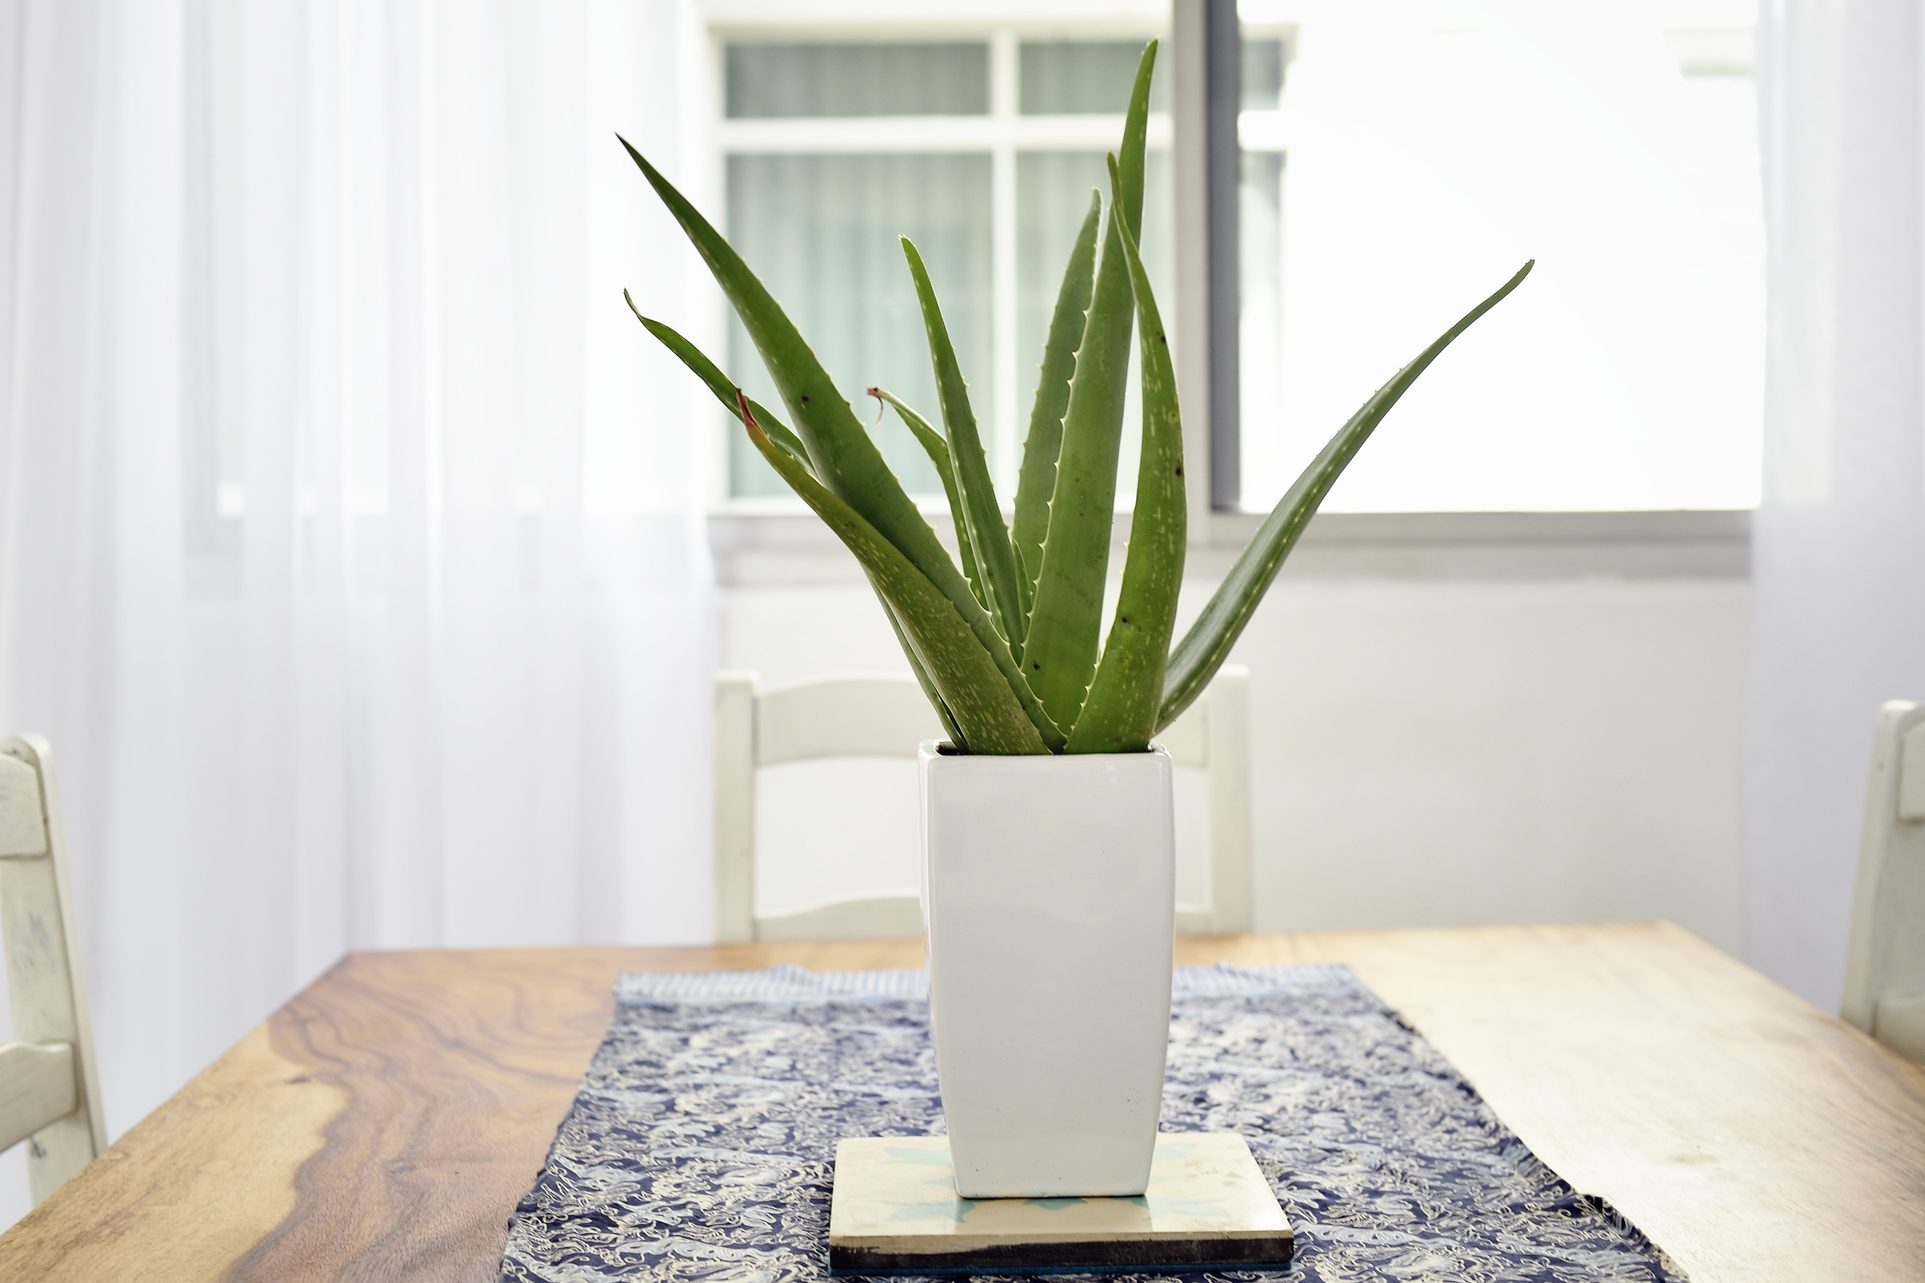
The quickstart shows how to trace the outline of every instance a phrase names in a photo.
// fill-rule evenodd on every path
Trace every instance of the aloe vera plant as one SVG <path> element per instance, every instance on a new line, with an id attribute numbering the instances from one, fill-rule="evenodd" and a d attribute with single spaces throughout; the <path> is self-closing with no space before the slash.
<path id="1" fill-rule="evenodd" d="M 906 237 L 902 245 L 931 350 L 941 428 L 881 387 L 869 390 L 895 411 L 929 455 L 949 500 L 960 566 L 888 467 L 864 425 L 770 293 L 716 229 L 624 138 L 621 143 L 707 264 L 771 374 L 790 422 L 754 400 L 689 341 L 627 300 L 639 319 L 739 420 L 756 449 L 862 564 L 917 677 L 958 749 L 977 754 L 1140 752 L 1205 689 L 1338 476 L 1399 398 L 1442 351 L 1529 274 L 1529 262 L 1380 387 L 1337 432 L 1272 510 L 1188 632 L 1172 648 L 1187 537 L 1181 420 L 1166 330 L 1138 253 L 1148 101 L 1157 43 L 1144 50 L 1129 99 L 1120 151 L 1109 156 L 1110 201 L 1097 194 L 1075 240 L 1053 312 L 1010 519 L 1006 523 L 946 323 L 920 254 Z M 1132 334 L 1137 342 L 1143 421 L 1137 487 L 1120 587 L 1104 636 L 1102 617 Z"/>

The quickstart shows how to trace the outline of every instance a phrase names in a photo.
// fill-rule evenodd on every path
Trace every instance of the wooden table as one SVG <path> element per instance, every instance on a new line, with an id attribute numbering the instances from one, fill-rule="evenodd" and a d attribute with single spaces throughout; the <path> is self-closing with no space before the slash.
<path id="1" fill-rule="evenodd" d="M 0 1280 L 492 1279 L 509 1211 L 531 1183 L 610 1014 L 612 980 L 621 970 L 759 967 L 785 961 L 829 969 L 916 965 L 916 944 L 847 944 L 351 954 L 266 1021 L 0 1240 Z M 1925 1278 L 1925 1073 L 1674 926 L 1656 925 L 1337 933 L 1179 941 L 1179 961 L 1261 963 L 1343 960 L 1420 1027 L 1540 1156 L 1581 1190 L 1606 1197 L 1675 1256 L 1696 1283 Z"/>

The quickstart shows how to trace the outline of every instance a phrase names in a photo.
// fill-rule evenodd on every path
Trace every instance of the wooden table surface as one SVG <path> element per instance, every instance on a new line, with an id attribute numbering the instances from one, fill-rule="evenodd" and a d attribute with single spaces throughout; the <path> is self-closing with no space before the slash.
<path id="1" fill-rule="evenodd" d="M 917 944 L 846 943 L 687 947 L 351 954 L 251 1033 L 0 1240 L 0 1280 L 492 1279 L 509 1211 L 530 1185 L 610 1014 L 612 981 L 621 970 L 764 967 L 781 961 L 831 969 L 917 965 Z M 1334 933 L 1179 941 L 1179 962 L 1344 961 L 1428 1035 L 1538 1154 L 1582 1191 L 1606 1197 L 1674 1256 L 1695 1281 L 1925 1280 L 1925 1073 L 1677 928 L 1656 925 Z"/>

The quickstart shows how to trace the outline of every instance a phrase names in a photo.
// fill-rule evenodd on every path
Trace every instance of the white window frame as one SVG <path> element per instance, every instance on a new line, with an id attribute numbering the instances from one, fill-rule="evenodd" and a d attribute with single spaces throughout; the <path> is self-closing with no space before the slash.
<path id="1" fill-rule="evenodd" d="M 1015 155 L 1022 149 L 1110 148 L 1120 115 L 1021 116 L 1016 46 L 1035 37 L 1146 38 L 1168 27 L 1164 66 L 1173 80 L 1170 118 L 1152 119 L 1149 146 L 1169 147 L 1176 138 L 1177 301 L 1178 326 L 1196 331 L 1209 306 L 1194 247 L 1201 244 L 1205 218 L 1193 172 L 1204 88 L 1197 46 L 1200 0 L 1051 0 L 1047 16 L 1008 0 L 984 0 L 963 20 L 865 0 L 811 0 L 811 17 L 801 23 L 781 0 L 705 0 L 715 93 L 709 118 L 716 168 L 712 207 L 724 210 L 726 157 L 736 151 L 965 150 L 990 153 L 992 180 L 992 307 L 998 399 L 991 416 L 1004 459 L 1020 447 L 1015 317 Z M 1426 580 L 1589 577 L 1728 579 L 1749 576 L 1751 512 L 1748 508 L 1616 511 L 1325 513 L 1309 526 L 1291 563 L 1298 574 Z M 741 39 L 983 41 L 990 46 L 988 116 L 726 119 L 722 100 L 724 45 Z M 757 498 L 728 495 L 728 438 L 719 435 L 709 530 L 720 583 L 731 586 L 859 583 L 860 572 L 822 525 L 787 497 Z M 1207 405 L 1196 343 L 1191 363 L 1178 370 L 1185 400 L 1193 574 L 1220 575 L 1265 515 L 1212 507 L 1209 464 L 1214 430 Z M 1705 17 L 1684 6 L 1668 33 L 1687 74 L 1749 75 L 1752 67 L 1751 35 L 1722 24 L 1723 0 L 1704 0 Z M 1246 151 L 1288 153 L 1287 112 L 1239 109 L 1238 144 Z M 1297 37 L 1291 0 L 1274 0 L 1242 15 L 1245 34 L 1284 38 L 1289 59 Z M 719 310 L 708 343 L 727 346 Z M 1127 517 L 1117 521 L 1117 552 L 1127 537 Z"/>
<path id="2" fill-rule="evenodd" d="M 709 23 L 710 54 L 717 109 L 713 118 L 715 221 L 727 236 L 727 171 L 733 155 L 916 154 L 955 152 L 987 155 L 990 161 L 992 366 L 996 400 L 983 417 L 992 428 L 991 454 L 1009 462 L 998 481 L 1012 487 L 1027 417 L 1020 406 L 1023 356 L 1018 350 L 1017 156 L 1025 152 L 1113 150 L 1123 125 L 1123 112 L 1062 115 L 1023 114 L 1020 109 L 1019 47 L 1022 42 L 1054 36 L 1084 40 L 1148 39 L 1160 33 L 1154 19 L 1125 16 L 1094 26 L 1083 22 L 1070 29 L 1052 12 L 1048 21 L 1012 13 L 962 26 L 917 20 L 911 9 L 853 31 L 834 21 L 796 25 L 792 18 L 764 23 L 743 23 L 740 4 L 726 6 L 736 20 Z M 724 110 L 726 45 L 739 40 L 922 42 L 983 44 L 988 50 L 988 111 L 986 115 L 729 118 Z M 730 442 L 725 434 L 716 440 L 711 510 L 736 515 L 793 512 L 800 502 L 787 496 L 755 497 L 730 494 Z M 1174 134 L 1169 116 L 1151 116 L 1145 142 L 1151 151 L 1169 152 Z M 727 349 L 727 328 L 718 314 L 704 345 L 717 352 Z"/>

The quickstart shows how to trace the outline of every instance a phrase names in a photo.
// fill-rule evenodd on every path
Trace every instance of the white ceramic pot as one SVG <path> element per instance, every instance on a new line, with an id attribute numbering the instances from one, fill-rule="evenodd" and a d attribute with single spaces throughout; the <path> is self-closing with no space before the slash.
<path id="1" fill-rule="evenodd" d="M 1115 755 L 981 756 L 947 753 L 930 741 L 920 751 L 923 884 L 933 1033 L 958 1195 L 968 1198 L 1139 1195 L 1146 1187 L 1160 1112 L 1170 1014 L 1174 912 L 1174 845 L 1171 760 L 1164 750 Z"/>

